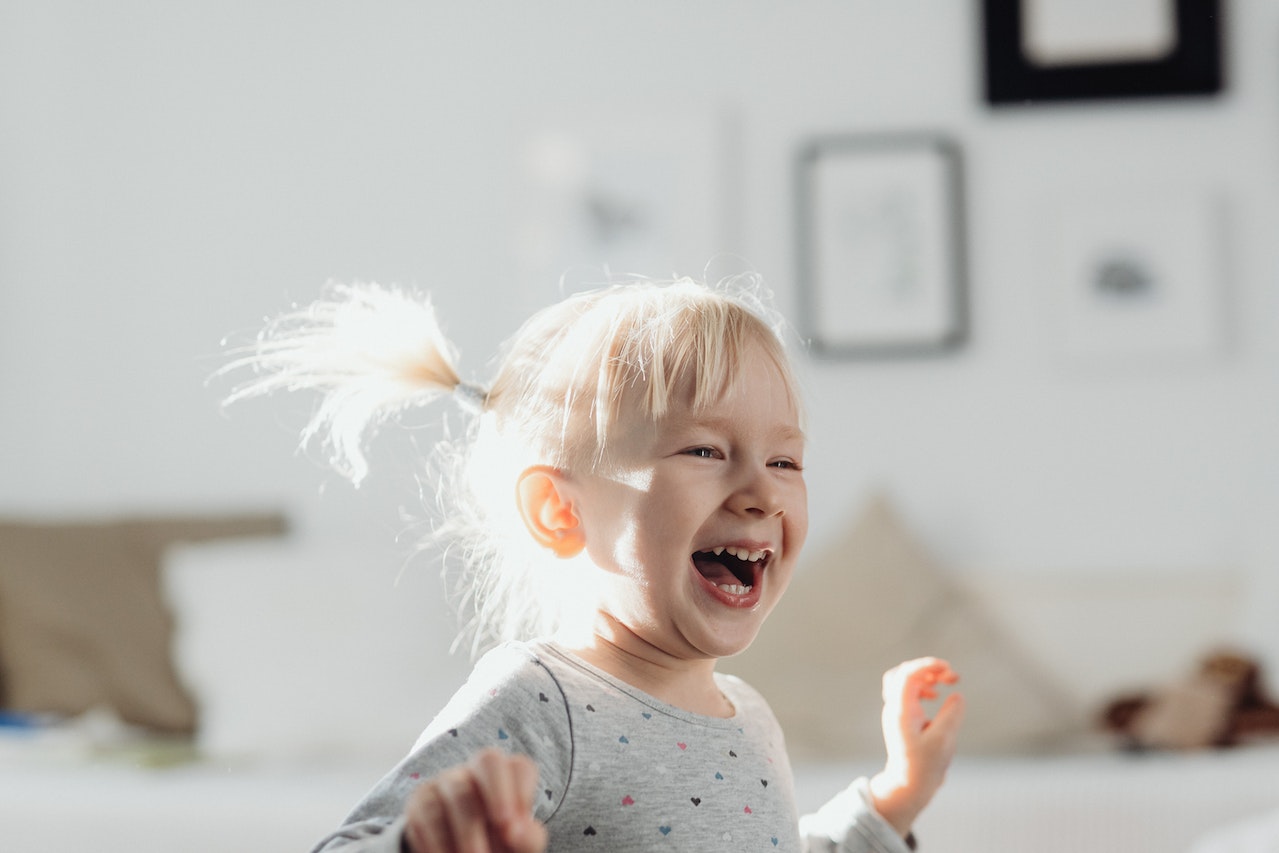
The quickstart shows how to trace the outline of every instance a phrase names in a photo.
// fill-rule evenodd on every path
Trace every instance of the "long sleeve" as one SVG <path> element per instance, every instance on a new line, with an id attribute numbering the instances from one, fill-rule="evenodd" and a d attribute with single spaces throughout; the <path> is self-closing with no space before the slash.
<path id="1" fill-rule="evenodd" d="M 540 778 L 534 816 L 546 821 L 558 806 L 567 785 L 572 745 L 564 697 L 552 675 L 527 654 L 504 646 L 480 660 L 466 684 L 430 724 L 407 757 L 387 775 L 358 803 L 339 829 L 322 839 L 314 851 L 350 853 L 399 853 L 404 826 L 403 811 L 408 797 L 420 783 L 447 769 L 464 763 L 483 748 L 494 747 L 530 756 L 538 766 Z"/>
<path id="2" fill-rule="evenodd" d="M 867 779 L 859 778 L 832 798 L 815 813 L 798 817 L 799 848 L 807 853 L 909 853 L 914 849 L 874 808 Z M 772 760 L 779 766 L 782 776 L 788 782 L 789 796 L 793 797 L 793 772 L 785 746 L 784 734 L 767 702 L 759 693 L 739 679 L 727 676 L 724 684 L 730 688 L 733 701 L 751 717 L 759 721 L 764 740 L 775 743 Z"/>
<path id="3" fill-rule="evenodd" d="M 868 779 L 859 778 L 820 808 L 817 812 L 800 818 L 800 832 L 804 850 L 808 853 L 907 853 L 914 849 L 913 843 L 903 839 L 887 821 L 875 811 L 870 796 Z"/>

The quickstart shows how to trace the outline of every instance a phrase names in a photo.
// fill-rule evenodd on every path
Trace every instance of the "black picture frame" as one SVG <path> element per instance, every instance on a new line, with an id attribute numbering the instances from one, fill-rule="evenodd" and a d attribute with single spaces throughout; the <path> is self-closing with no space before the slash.
<path id="1" fill-rule="evenodd" d="M 985 64 L 985 98 L 991 105 L 1022 105 L 1044 102 L 1171 96 L 1212 96 L 1224 89 L 1222 0 L 1171 0 L 1175 22 L 1175 46 L 1163 57 L 1148 61 L 1114 61 L 1092 63 L 1039 65 L 1028 58 L 1023 47 L 1023 16 L 1025 0 L 982 0 Z"/>
<path id="2" fill-rule="evenodd" d="M 961 146 L 947 135 L 925 132 L 879 134 L 834 134 L 810 138 L 800 146 L 795 159 L 795 185 L 798 306 L 796 323 L 814 356 L 835 359 L 880 359 L 943 355 L 961 346 L 968 337 L 968 320 Z"/>

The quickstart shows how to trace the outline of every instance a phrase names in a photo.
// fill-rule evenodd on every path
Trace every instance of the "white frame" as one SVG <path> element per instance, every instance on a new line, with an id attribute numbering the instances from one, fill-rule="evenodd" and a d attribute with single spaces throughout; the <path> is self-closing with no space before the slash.
<path id="1" fill-rule="evenodd" d="M 1092 194 L 1056 198 L 1045 215 L 1053 240 L 1045 257 L 1051 283 L 1048 317 L 1056 352 L 1066 362 L 1077 365 L 1160 364 L 1189 363 L 1212 358 L 1225 349 L 1226 299 L 1221 227 L 1225 201 L 1209 190 L 1161 187 L 1133 187 L 1124 192 L 1111 188 Z M 1102 268 L 1118 263 L 1132 265 L 1133 286 L 1117 293 L 1100 278 Z"/>

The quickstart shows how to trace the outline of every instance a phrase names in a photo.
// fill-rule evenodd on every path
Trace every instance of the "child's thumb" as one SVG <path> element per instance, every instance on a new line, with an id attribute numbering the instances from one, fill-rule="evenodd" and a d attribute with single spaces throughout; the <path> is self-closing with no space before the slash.
<path id="1" fill-rule="evenodd" d="M 537 766 L 531 759 L 522 755 L 513 755 L 510 759 L 515 789 L 519 793 L 521 806 L 514 819 L 508 822 L 503 831 L 503 839 L 512 853 L 542 853 L 546 848 L 548 837 L 544 825 L 534 817 L 532 813 L 539 778 Z"/>
<path id="2" fill-rule="evenodd" d="M 961 726 L 965 711 L 965 702 L 963 696 L 958 693 L 951 693 L 946 698 L 928 726 L 929 732 L 935 735 L 942 734 L 953 736 Z"/>

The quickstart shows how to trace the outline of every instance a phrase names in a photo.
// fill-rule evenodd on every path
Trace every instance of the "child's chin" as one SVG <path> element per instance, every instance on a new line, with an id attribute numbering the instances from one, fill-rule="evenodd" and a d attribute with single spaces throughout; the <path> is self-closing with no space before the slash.
<path id="1" fill-rule="evenodd" d="M 756 638 L 758 630 L 747 632 L 742 631 L 736 632 L 723 632 L 716 635 L 713 640 L 714 656 L 718 658 L 728 658 L 745 652 Z"/>

